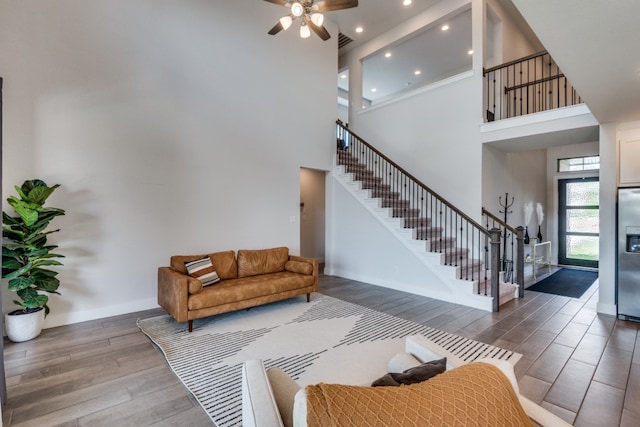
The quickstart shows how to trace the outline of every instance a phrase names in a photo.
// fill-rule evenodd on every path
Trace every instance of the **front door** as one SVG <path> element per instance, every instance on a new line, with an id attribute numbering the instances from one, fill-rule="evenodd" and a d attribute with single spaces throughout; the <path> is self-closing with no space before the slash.
<path id="1" fill-rule="evenodd" d="M 559 208 L 558 216 L 559 222 L 558 226 L 559 236 L 558 260 L 561 265 L 590 267 L 597 268 L 599 256 L 599 178 L 595 177 L 581 178 L 558 180 Z"/>

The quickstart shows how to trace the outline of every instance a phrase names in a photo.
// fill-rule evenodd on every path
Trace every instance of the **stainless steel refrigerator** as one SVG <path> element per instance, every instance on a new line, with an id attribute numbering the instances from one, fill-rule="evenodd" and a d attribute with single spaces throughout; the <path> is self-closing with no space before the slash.
<path id="1" fill-rule="evenodd" d="M 617 293 L 618 315 L 624 318 L 632 317 L 632 320 L 640 320 L 640 188 L 623 188 L 618 190 L 618 240 L 617 263 Z"/>

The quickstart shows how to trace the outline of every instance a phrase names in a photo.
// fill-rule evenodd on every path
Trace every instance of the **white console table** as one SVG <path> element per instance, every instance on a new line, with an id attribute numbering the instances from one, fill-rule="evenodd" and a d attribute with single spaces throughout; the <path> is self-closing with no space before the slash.
<path id="1" fill-rule="evenodd" d="M 533 276 L 534 282 L 536 279 L 536 265 L 547 265 L 550 273 L 551 271 L 551 241 L 547 241 L 539 242 L 534 238 L 529 244 L 525 244 L 525 250 L 530 247 L 531 251 L 530 255 L 525 253 L 525 263 L 532 263 Z M 540 251 L 545 251 L 541 256 Z"/>

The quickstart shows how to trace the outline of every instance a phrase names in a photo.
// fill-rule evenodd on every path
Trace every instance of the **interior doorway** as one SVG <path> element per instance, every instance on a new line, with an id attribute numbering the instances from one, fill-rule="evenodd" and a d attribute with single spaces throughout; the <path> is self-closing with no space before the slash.
<path id="1" fill-rule="evenodd" d="M 559 236 L 558 261 L 560 265 L 576 266 L 597 268 L 599 256 L 599 177 L 590 177 L 588 178 L 577 178 L 558 180 L 558 187 L 559 202 L 558 207 L 558 228 Z"/>
<path id="2" fill-rule="evenodd" d="M 300 168 L 300 255 L 316 259 L 322 266 L 325 261 L 325 189 L 326 173 L 325 171 L 306 168 Z"/>

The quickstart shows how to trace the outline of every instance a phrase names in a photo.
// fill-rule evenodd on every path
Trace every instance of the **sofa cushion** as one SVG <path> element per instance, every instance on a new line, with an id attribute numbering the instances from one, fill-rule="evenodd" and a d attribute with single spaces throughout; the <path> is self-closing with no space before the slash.
<path id="1" fill-rule="evenodd" d="M 313 286 L 314 282 L 314 276 L 302 275 L 285 271 L 282 272 L 221 281 L 218 285 L 205 288 L 200 292 L 189 296 L 188 305 L 188 310 L 196 310 L 213 307 L 226 304 L 233 303 L 269 295 L 273 295 L 293 290 Z"/>
<path id="2" fill-rule="evenodd" d="M 286 263 L 289 257 L 287 247 L 258 250 L 239 250 L 237 259 L 238 267 L 238 277 L 240 278 L 264 274 L 274 273 L 284 271 Z"/>
<path id="3" fill-rule="evenodd" d="M 203 258 L 188 262 L 185 262 L 185 267 L 189 275 L 200 280 L 203 287 L 205 287 L 219 282 L 220 280 L 212 264 L 211 260 L 208 255 Z"/>
<path id="4" fill-rule="evenodd" d="M 218 252 L 209 254 L 213 265 L 217 272 L 221 280 L 234 279 L 238 277 L 238 271 L 236 258 L 233 249 L 228 251 Z"/>
<path id="5" fill-rule="evenodd" d="M 389 362 L 387 366 L 387 372 L 391 373 L 394 372 L 402 372 L 414 367 L 418 366 L 422 363 L 411 354 L 406 352 L 404 353 L 400 353 L 394 356 Z"/>
<path id="6" fill-rule="evenodd" d="M 224 280 L 237 278 L 237 265 L 234 250 L 219 252 L 208 254 L 208 255 L 212 262 L 214 268 L 221 280 Z M 170 262 L 171 268 L 183 274 L 188 274 L 184 264 L 207 256 L 204 254 L 199 255 L 176 255 L 171 257 Z"/>

